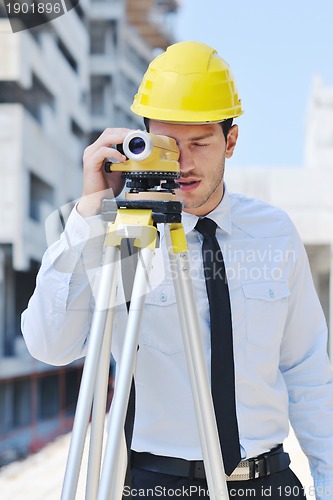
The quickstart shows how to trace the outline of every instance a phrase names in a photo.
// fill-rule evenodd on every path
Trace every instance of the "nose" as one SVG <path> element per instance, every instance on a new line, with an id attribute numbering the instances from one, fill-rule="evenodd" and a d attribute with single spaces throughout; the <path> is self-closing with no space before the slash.
<path id="1" fill-rule="evenodd" d="M 181 174 L 185 174 L 191 171 L 194 167 L 192 155 L 188 148 L 179 146 L 179 149 L 180 153 L 179 160 L 180 166 L 180 170 Z"/>

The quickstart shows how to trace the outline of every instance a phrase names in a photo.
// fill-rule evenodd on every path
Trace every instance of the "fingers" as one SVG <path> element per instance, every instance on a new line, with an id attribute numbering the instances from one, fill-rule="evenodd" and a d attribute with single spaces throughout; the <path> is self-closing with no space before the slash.
<path id="1" fill-rule="evenodd" d="M 114 160 L 120 162 L 126 161 L 126 157 L 117 150 L 110 146 L 122 143 L 127 134 L 129 133 L 130 129 L 122 128 L 107 128 L 96 140 L 96 141 L 87 147 L 84 151 L 83 158 L 84 172 L 87 174 L 93 174 L 101 171 L 105 160 L 106 159 Z"/>
<path id="2" fill-rule="evenodd" d="M 110 159 L 111 161 L 124 162 L 127 158 L 117 150 L 110 146 L 122 143 L 127 135 L 131 130 L 126 128 L 108 128 L 90 145 L 85 149 L 83 157 L 83 186 L 82 197 L 79 204 L 80 208 L 80 213 L 85 216 L 96 213 L 99 209 L 102 194 L 105 189 L 112 189 L 114 196 L 118 196 L 123 189 L 125 181 L 120 173 L 105 174 L 103 166 L 106 159 Z"/>
<path id="3" fill-rule="evenodd" d="M 132 129 L 124 128 L 106 128 L 102 133 L 91 146 L 96 145 L 97 148 L 103 145 L 121 144 L 125 138 L 128 133 L 132 131 Z"/>
<path id="4" fill-rule="evenodd" d="M 131 130 L 126 128 L 106 128 L 103 132 L 96 140 L 95 142 L 90 145 L 85 149 L 83 157 L 84 165 L 91 168 L 95 167 L 95 170 L 99 170 L 103 164 L 105 159 L 108 158 L 121 162 L 125 162 L 126 157 L 120 153 L 117 149 L 111 147 L 112 145 L 121 144 L 124 140 L 126 136 Z"/>
<path id="5" fill-rule="evenodd" d="M 90 146 L 86 148 L 83 156 L 83 160 L 85 168 L 91 168 L 96 171 L 100 170 L 106 158 L 107 159 L 115 160 L 123 163 L 126 159 L 126 156 L 122 155 L 120 152 L 113 148 L 105 146 L 100 147 L 99 149 L 95 150 Z"/>

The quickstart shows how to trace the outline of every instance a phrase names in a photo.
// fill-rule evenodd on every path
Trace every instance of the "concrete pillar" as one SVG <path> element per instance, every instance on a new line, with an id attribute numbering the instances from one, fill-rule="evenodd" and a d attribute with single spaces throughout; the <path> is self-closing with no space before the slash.
<path id="1" fill-rule="evenodd" d="M 330 359 L 332 364 L 333 364 L 333 245 L 331 245 L 330 248 L 330 267 L 329 290 L 329 333 L 328 350 Z"/>
<path id="2" fill-rule="evenodd" d="M 5 331 L 5 321 L 6 316 L 5 311 L 5 267 L 6 261 L 5 256 L 5 252 L 2 246 L 0 244 L 0 358 L 4 356 Z"/>
<path id="3" fill-rule="evenodd" d="M 311 245 L 307 247 L 307 250 L 314 284 L 328 324 L 329 331 L 328 350 L 330 358 L 333 365 L 333 247 L 328 244 L 323 245 Z"/>

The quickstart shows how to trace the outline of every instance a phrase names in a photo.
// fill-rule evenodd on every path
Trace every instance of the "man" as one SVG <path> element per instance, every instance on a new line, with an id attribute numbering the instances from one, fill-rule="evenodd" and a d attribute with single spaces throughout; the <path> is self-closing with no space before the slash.
<path id="1" fill-rule="evenodd" d="M 175 138 L 180 152 L 180 185 L 176 195 L 184 205 L 183 222 L 187 239 L 199 317 L 207 368 L 213 363 L 212 316 L 206 265 L 200 256 L 207 237 L 199 222 L 202 218 L 216 229 L 216 239 L 222 251 L 227 275 L 231 307 L 232 331 L 231 364 L 234 396 L 226 395 L 224 383 L 219 388 L 227 406 L 236 396 L 237 433 L 236 452 L 246 473 L 241 479 L 230 469 L 227 483 L 231 498 L 247 497 L 302 498 L 302 485 L 288 467 L 289 461 L 281 446 L 288 433 L 290 420 L 309 460 L 315 483 L 315 490 L 307 493 L 318 498 L 333 498 L 333 406 L 332 373 L 326 351 L 327 330 L 324 318 L 313 284 L 304 248 L 294 227 L 285 213 L 260 201 L 229 194 L 223 182 L 225 159 L 232 156 L 237 142 L 238 126 L 231 123 L 242 111 L 234 81 L 228 66 L 213 49 L 202 43 L 182 42 L 172 46 L 150 64 L 131 109 L 143 117 L 151 133 Z M 166 264 L 164 280 L 146 296 L 136 374 L 136 413 L 133 440 L 132 487 L 158 497 L 161 492 L 198 498 L 207 487 L 201 464 L 202 457 L 170 271 Z M 102 241 L 96 234 L 104 234 L 98 214 L 105 189 L 112 188 L 116 197 L 122 191 L 123 181 L 120 174 L 105 174 L 103 167 L 106 157 L 122 162 L 126 158 L 110 145 L 122 143 L 129 129 L 108 129 L 85 151 L 83 195 L 67 222 L 66 235 L 46 253 L 38 278 L 36 290 L 23 317 L 23 332 L 31 354 L 48 363 L 65 364 L 86 353 L 93 309 L 93 298 L 90 285 L 93 281 L 91 269 L 101 261 Z M 122 329 L 127 317 L 126 305 L 120 304 L 116 310 L 113 354 L 119 358 Z M 163 230 L 161 226 L 161 249 L 156 252 L 153 273 L 160 273 L 160 257 L 166 254 Z M 224 463 L 228 463 L 228 453 L 221 442 Z M 212 370 L 212 387 L 217 382 Z M 230 433 L 235 419 L 230 416 Z"/>

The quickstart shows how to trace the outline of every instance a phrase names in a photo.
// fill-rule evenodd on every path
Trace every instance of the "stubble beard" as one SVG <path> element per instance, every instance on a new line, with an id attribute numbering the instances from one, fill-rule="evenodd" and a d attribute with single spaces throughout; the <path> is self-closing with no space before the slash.
<path id="1" fill-rule="evenodd" d="M 206 190 L 206 192 L 202 194 L 199 198 L 181 200 L 185 209 L 196 209 L 202 207 L 205 203 L 209 202 L 210 199 L 223 183 L 225 166 L 225 160 L 224 157 L 219 165 L 217 173 L 215 178 L 213 178 Z"/>

